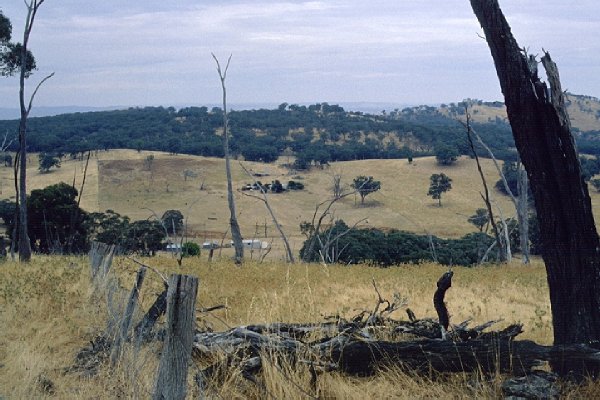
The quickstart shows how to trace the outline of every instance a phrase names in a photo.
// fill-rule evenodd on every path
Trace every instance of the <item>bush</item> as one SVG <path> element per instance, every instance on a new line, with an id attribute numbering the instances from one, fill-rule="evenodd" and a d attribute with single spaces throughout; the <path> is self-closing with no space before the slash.
<path id="1" fill-rule="evenodd" d="M 460 155 L 458 149 L 454 146 L 443 144 L 436 146 L 435 153 L 437 162 L 441 165 L 451 165 L 457 160 Z"/>
<path id="2" fill-rule="evenodd" d="M 303 190 L 304 188 L 304 184 L 300 182 L 295 182 L 297 181 L 290 180 L 288 183 L 287 189 L 290 190 Z"/>
<path id="3" fill-rule="evenodd" d="M 192 256 L 196 256 L 200 255 L 200 246 L 197 244 L 193 242 L 187 242 L 183 244 L 182 249 L 182 255 L 185 257 Z"/>
<path id="4" fill-rule="evenodd" d="M 492 237 L 484 233 L 471 233 L 459 239 L 441 239 L 434 236 L 420 235 L 408 232 L 394 230 L 387 233 L 377 229 L 353 229 L 339 238 L 332 246 L 332 250 L 337 256 L 337 261 L 344 264 L 370 262 L 384 266 L 408 263 L 417 263 L 436 260 L 440 263 L 446 265 L 462 265 L 467 266 L 477 264 L 493 241 Z M 321 241 L 325 242 L 324 238 L 331 238 L 347 230 L 348 226 L 341 220 L 335 223 L 331 228 L 321 234 Z M 314 246 L 313 253 L 305 256 L 311 240 L 316 239 L 312 235 L 304 244 L 300 251 L 301 258 L 316 262 L 320 259 L 318 244 Z M 497 252 L 489 252 L 488 261 L 497 261 Z"/>

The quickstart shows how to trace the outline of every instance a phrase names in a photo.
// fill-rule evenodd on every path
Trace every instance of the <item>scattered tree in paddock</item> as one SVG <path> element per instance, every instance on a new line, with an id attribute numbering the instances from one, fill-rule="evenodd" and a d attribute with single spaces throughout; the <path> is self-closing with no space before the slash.
<path id="1" fill-rule="evenodd" d="M 184 217 L 180 210 L 167 210 L 162 216 L 161 220 L 166 230 L 173 235 L 175 235 L 181 232 L 184 225 Z"/>
<path id="2" fill-rule="evenodd" d="M 353 188 L 358 192 L 361 198 L 361 204 L 364 204 L 365 197 L 372 193 L 381 190 L 381 182 L 376 180 L 371 176 L 367 177 L 362 175 L 355 177 L 351 186 Z"/>
<path id="3" fill-rule="evenodd" d="M 47 153 L 39 153 L 39 171 L 42 173 L 48 173 L 52 167 L 60 168 L 61 164 L 60 158 L 53 154 Z"/>
<path id="4" fill-rule="evenodd" d="M 439 164 L 448 166 L 454 164 L 457 160 L 460 154 L 457 148 L 453 146 L 444 144 L 436 146 L 435 151 L 436 159 Z"/>
<path id="5" fill-rule="evenodd" d="M 433 198 L 438 200 L 438 204 L 441 208 L 442 205 L 441 200 L 442 194 L 452 189 L 452 184 L 451 186 L 452 179 L 443 173 L 438 174 L 432 174 L 430 177 L 430 186 L 427 195 Z"/>
<path id="6" fill-rule="evenodd" d="M 475 214 L 471 215 L 468 219 L 468 222 L 476 226 L 480 232 L 483 232 L 483 228 L 487 225 L 489 224 L 489 215 L 487 209 L 481 208 L 480 208 L 476 210 Z"/>

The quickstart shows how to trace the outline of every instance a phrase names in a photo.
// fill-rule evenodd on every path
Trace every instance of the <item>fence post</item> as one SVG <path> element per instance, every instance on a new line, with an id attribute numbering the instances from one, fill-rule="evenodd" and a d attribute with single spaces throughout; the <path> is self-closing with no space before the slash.
<path id="1" fill-rule="evenodd" d="M 188 364 L 191 357 L 192 346 L 194 337 L 195 317 L 195 304 L 198 287 L 198 278 L 186 275 L 172 274 L 169 279 L 167 298 L 167 316 L 166 335 L 160 360 L 153 400 L 185 399 L 187 387 L 187 380 Z"/>
<path id="2" fill-rule="evenodd" d="M 120 328 L 116 335 L 112 348 L 110 361 L 113 367 L 121 356 L 121 348 L 123 344 L 127 339 L 128 333 L 132 323 L 132 319 L 137 305 L 140 290 L 144 280 L 146 271 L 146 267 L 142 266 L 138 271 L 136 276 L 136 280 L 130 294 L 129 299 L 121 320 Z"/>
<path id="3" fill-rule="evenodd" d="M 98 282 L 104 280 L 110 269 L 113 257 L 115 253 L 116 247 L 115 245 L 109 245 L 99 242 L 92 242 L 91 248 L 89 254 L 92 281 Z"/>

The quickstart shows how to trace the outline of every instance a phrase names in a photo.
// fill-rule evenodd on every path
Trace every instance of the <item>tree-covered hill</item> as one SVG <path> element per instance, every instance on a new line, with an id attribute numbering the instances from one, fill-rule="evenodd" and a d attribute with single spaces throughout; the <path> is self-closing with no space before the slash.
<path id="1" fill-rule="evenodd" d="M 486 103 L 476 100 L 467 100 L 438 107 L 420 106 L 378 114 L 347 111 L 340 106 L 321 103 L 307 106 L 283 103 L 275 109 L 231 111 L 229 115 L 232 135 L 232 152 L 249 160 L 270 162 L 286 152 L 296 154 L 300 167 L 312 163 L 321 164 L 334 161 L 381 158 L 404 158 L 409 156 L 430 155 L 439 144 L 455 147 L 461 154 L 469 154 L 463 126 L 456 120 L 464 117 L 466 104 L 473 117 L 475 129 L 500 158 L 512 159 L 515 155 L 511 130 L 504 116 L 504 109 L 502 103 Z M 222 138 L 222 112 L 221 108 L 190 107 L 177 110 L 172 107 L 145 107 L 122 110 L 66 114 L 50 117 L 31 118 L 29 122 L 29 151 L 75 154 L 88 150 L 126 148 L 219 157 L 223 155 Z M 600 155 L 599 122 L 595 130 L 593 122 L 600 118 L 600 102 L 593 98 L 581 96 L 570 96 L 572 109 L 576 114 L 575 126 L 581 120 L 588 131 L 578 130 L 579 147 L 582 151 Z M 17 121 L 0 121 L 0 132 L 7 132 L 9 137 L 17 130 Z"/>

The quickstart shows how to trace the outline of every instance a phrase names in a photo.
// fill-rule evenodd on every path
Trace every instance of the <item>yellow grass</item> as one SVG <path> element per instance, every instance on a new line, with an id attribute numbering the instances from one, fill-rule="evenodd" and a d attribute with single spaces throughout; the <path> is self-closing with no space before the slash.
<path id="1" fill-rule="evenodd" d="M 104 329 L 105 313 L 102 299 L 91 298 L 87 259 L 82 257 L 35 257 L 30 264 L 24 265 L 8 261 L 0 266 L 0 398 L 12 399 L 52 397 L 41 389 L 40 381 L 52 382 L 54 398 L 77 399 L 112 398 L 147 398 L 152 389 L 159 345 L 152 345 L 137 353 L 128 353 L 119 368 L 111 369 L 105 364 L 96 377 L 83 378 L 63 371 L 73 364 L 75 353 Z M 435 316 L 431 301 L 436 281 L 446 268 L 433 264 L 399 266 L 385 269 L 362 265 L 354 266 L 287 265 L 279 262 L 248 262 L 240 269 L 226 259 L 208 263 L 204 254 L 200 257 L 185 260 L 181 269 L 172 257 L 159 257 L 143 260 L 166 274 L 175 272 L 197 275 L 200 280 L 197 308 L 224 303 L 229 308 L 209 314 L 198 315 L 198 326 L 222 330 L 230 326 L 253 323 L 322 321 L 325 316 L 338 314 L 347 318 L 374 306 L 377 297 L 370 283 L 374 277 L 383 296 L 390 299 L 395 291 L 408 298 L 410 308 L 420 317 Z M 445 298 L 455 324 L 472 316 L 474 325 L 491 319 L 504 318 L 498 328 L 514 322 L 523 322 L 525 333 L 520 337 L 548 345 L 552 339 L 549 302 L 543 265 L 536 260 L 531 266 L 512 265 L 500 267 L 456 268 L 452 287 Z M 360 399 L 365 398 L 498 398 L 499 382 L 484 383 L 474 392 L 469 383 L 472 377 L 463 375 L 441 380 L 415 376 L 393 369 L 371 378 L 350 378 L 335 373 L 321 374 L 318 383 L 321 395 L 326 398 Z M 266 365 L 263 377 L 267 390 L 278 398 L 305 398 L 298 386 L 310 391 L 310 376 L 304 369 L 292 370 L 288 363 Z M 264 397 L 264 393 L 234 373 L 225 383 L 211 389 L 211 393 L 226 398 Z M 126 288 L 132 286 L 137 267 L 130 259 L 116 258 L 113 268 Z M 143 306 L 146 310 L 163 286 L 157 274 L 149 273 L 140 297 Z M 594 384 L 571 393 L 599 394 L 599 389 Z M 392 316 L 405 320 L 404 309 Z M 190 394 L 196 391 L 190 381 Z"/>
<path id="2" fill-rule="evenodd" d="M 600 121 L 597 117 L 600 108 L 600 104 L 596 99 L 585 97 L 578 97 L 567 94 L 567 109 L 572 126 L 582 131 L 600 130 Z M 492 107 L 481 104 L 473 103 L 469 105 L 469 112 L 473 121 L 482 123 L 493 122 L 498 118 L 508 122 L 505 106 L 497 107 Z M 449 108 L 439 108 L 440 112 L 446 116 L 457 117 L 449 114 Z"/>
<path id="3" fill-rule="evenodd" d="M 300 222 L 311 220 L 317 204 L 331 197 L 332 175 L 340 174 L 344 185 L 350 185 L 357 175 L 370 175 L 382 182 L 382 189 L 368 196 L 363 206 L 358 196 L 347 197 L 333 206 L 334 216 L 352 224 L 363 219 L 362 227 L 391 228 L 448 237 L 459 237 L 477 229 L 466 220 L 478 208 L 485 207 L 480 194 L 483 190 L 474 160 L 462 156 L 454 166 L 439 166 L 433 157 L 417 158 L 411 165 L 405 160 L 372 160 L 337 162 L 324 169 L 314 168 L 309 171 L 291 175 L 280 165 L 289 160 L 284 157 L 277 162 L 270 164 L 243 162 L 244 166 L 253 172 L 267 172 L 269 176 L 257 178 L 264 183 L 277 179 L 286 182 L 291 179 L 303 182 L 307 188 L 302 191 L 268 195 L 271 205 L 296 255 L 305 239 L 299 228 Z M 222 159 L 129 150 L 116 150 L 94 154 L 90 160 L 81 206 L 88 211 L 104 211 L 111 209 L 135 220 L 161 216 L 167 209 L 179 209 L 187 219 L 189 239 L 200 243 L 208 239 L 219 240 L 228 237 L 229 213 L 227 204 L 224 163 Z M 246 238 L 257 238 L 272 243 L 273 250 L 268 255 L 269 259 L 284 260 L 283 244 L 269 214 L 261 201 L 244 195 L 238 190 L 235 195 L 242 235 Z M 37 189 L 61 181 L 72 183 L 75 176 L 76 187 L 81 188 L 85 161 L 64 160 L 61 168 L 44 175 L 37 170 L 37 155 L 30 155 L 31 162 L 28 173 L 28 190 Z M 443 195 L 441 208 L 427 194 L 430 174 L 442 172 L 453 178 L 453 189 Z M 11 168 L 0 168 L 0 198 L 14 198 Z M 492 200 L 501 208 L 505 218 L 515 216 L 514 207 L 507 198 L 491 188 Z M 244 173 L 238 162 L 233 161 L 234 188 L 238 189 L 254 180 Z M 493 186 L 499 178 L 491 160 L 483 159 L 482 164 L 489 185 Z M 600 209 L 600 195 L 591 187 L 590 192 L 594 209 Z M 195 171 L 198 176 L 184 180 L 183 173 L 185 169 Z M 151 154 L 154 158 L 150 172 L 145 161 Z M 223 250 L 224 255 L 232 250 Z"/>
<path id="4" fill-rule="evenodd" d="M 269 195 L 270 203 L 294 250 L 298 252 L 305 238 L 300 232 L 299 226 L 302 221 L 311 220 L 317 204 L 332 197 L 332 174 L 342 174 L 342 183 L 348 187 L 357 175 L 369 175 L 382 182 L 382 189 L 366 198 L 365 204 L 361 205 L 359 196 L 349 196 L 334 206 L 334 215 L 350 224 L 366 218 L 362 226 L 398 229 L 447 237 L 459 237 L 476 229 L 466 219 L 484 205 L 480 195 L 482 187 L 474 161 L 464 157 L 451 167 L 438 166 L 433 157 L 417 158 L 411 165 L 405 160 L 370 160 L 332 163 L 331 167 L 291 175 L 282 165 L 287 159 L 271 164 L 242 162 L 248 169 L 255 172 L 267 172 L 269 176 L 258 178 L 261 182 L 298 180 L 304 183 L 307 190 Z M 168 209 L 179 209 L 187 219 L 190 236 L 199 243 L 207 239 L 221 239 L 228 231 L 229 212 L 227 207 L 224 163 L 222 159 L 129 150 L 118 150 L 107 152 L 99 152 L 91 157 L 81 206 L 88 211 L 104 211 L 111 209 L 135 220 L 152 217 L 153 212 L 160 216 Z M 283 258 L 282 243 L 269 214 L 261 201 L 244 195 L 238 191 L 235 195 L 242 233 L 245 238 L 259 238 L 273 243 L 274 250 L 269 257 L 279 259 Z M 28 190 L 37 189 L 61 181 L 72 183 L 75 176 L 76 188 L 81 187 L 85 161 L 64 160 L 61 168 L 44 175 L 37 170 L 37 155 L 30 155 Z M 441 171 L 453 178 L 453 189 L 443 195 L 441 208 L 427 195 L 430 175 Z M 14 198 L 11 168 L 0 168 L 1 197 Z M 244 173 L 238 162 L 233 162 L 234 189 L 254 181 Z M 492 190 L 493 198 L 502 209 L 506 217 L 514 215 L 514 208 L 506 197 Z M 499 177 L 491 161 L 483 159 L 483 166 L 491 187 Z M 184 180 L 183 170 L 191 170 L 197 173 L 197 177 Z M 154 157 L 151 172 L 145 160 L 150 154 Z"/>
<path id="5" fill-rule="evenodd" d="M 86 258 L 36 256 L 28 266 L 8 261 L 0 265 L 0 399 L 52 397 L 41 389 L 43 382 L 52 381 L 55 393 L 52 398 L 78 399 L 113 398 L 147 398 L 152 389 L 159 347 L 153 345 L 137 355 L 130 352 L 117 370 L 104 366 L 96 377 L 85 379 L 63 370 L 72 364 L 76 352 L 104 329 L 105 313 L 101 301 L 91 299 Z M 410 307 L 418 317 L 435 316 L 431 300 L 435 283 L 445 268 L 434 264 L 409 265 L 384 269 L 362 266 L 283 265 L 280 241 L 262 203 L 236 192 L 243 236 L 263 238 L 266 222 L 268 239 L 275 247 L 264 263 L 249 261 L 240 269 L 230 264 L 226 248 L 220 261 L 208 263 L 204 252 L 200 258 L 186 259 L 181 269 L 173 258 L 166 256 L 145 260 L 162 271 L 194 274 L 201 280 L 197 307 L 225 304 L 228 309 L 198 317 L 199 326 L 222 330 L 234 325 L 283 321 L 296 322 L 319 321 L 330 315 L 353 316 L 360 310 L 373 308 L 376 298 L 370 281 L 374 277 L 384 297 L 391 298 L 395 291 L 408 298 Z M 350 223 L 367 217 L 365 226 L 393 228 L 456 238 L 475 229 L 465 219 L 482 205 L 480 198 L 481 185 L 473 159 L 461 158 L 455 166 L 439 167 L 433 158 L 419 158 L 411 165 L 405 160 L 373 160 L 333 163 L 331 168 L 299 174 L 307 190 L 270 196 L 270 201 L 297 254 L 303 240 L 298 227 L 302 221 L 311 219 L 316 204 L 330 196 L 331 175 L 338 172 L 348 185 L 356 175 L 371 175 L 382 181 L 382 190 L 367 197 L 366 206 L 359 205 L 360 199 L 348 198 L 335 205 L 335 216 Z M 95 154 L 90 162 L 82 204 L 87 211 L 112 209 L 134 219 L 149 218 L 151 209 L 160 215 L 167 209 L 180 209 L 185 215 L 197 242 L 222 236 L 227 230 L 228 215 L 224 177 L 224 164 L 222 159 L 121 150 Z M 459 268 L 446 298 L 454 324 L 472 317 L 475 324 L 503 317 L 498 327 L 522 321 L 525 331 L 520 337 L 549 345 L 552 340 L 551 318 L 543 263 L 536 261 L 529 268 L 516 264 L 501 267 Z M 394 369 L 369 379 L 347 378 L 334 373 L 321 375 L 318 384 L 323 398 L 498 398 L 498 382 L 484 383 L 474 392 L 467 376 L 441 380 L 411 376 Z M 268 392 L 280 398 L 305 398 L 290 380 L 309 388 L 306 370 L 291 370 L 285 365 L 265 367 L 264 379 Z M 31 155 L 29 190 L 64 181 L 80 187 L 85 161 L 64 161 L 61 169 L 44 175 L 37 172 L 36 155 Z M 222 398 L 265 397 L 265 393 L 233 373 L 223 385 L 210 389 Z M 426 195 L 430 174 L 443 172 L 453 178 L 453 190 L 444 195 L 442 208 Z M 243 162 L 250 169 L 271 174 L 261 181 L 298 179 L 279 166 L 286 159 L 273 164 Z M 129 260 L 118 258 L 113 265 L 125 287 L 131 287 L 137 267 Z M 141 302 L 146 309 L 163 287 L 159 279 L 152 273 L 141 292 Z M 0 168 L 1 197 L 13 197 L 11 168 Z M 569 398 L 595 398 L 600 394 L 597 384 L 571 390 Z M 237 163 L 233 162 L 235 188 L 251 181 Z M 493 191 L 494 198 L 507 216 L 514 214 L 506 198 Z M 498 179 L 491 161 L 484 160 L 484 168 L 489 184 Z M 184 181 L 182 173 L 186 168 L 198 172 L 198 177 Z M 155 156 L 151 173 L 144 162 L 149 154 Z M 592 193 L 593 208 L 600 208 L 600 195 Z M 259 254 L 246 254 L 256 260 Z M 404 318 L 403 311 L 394 316 Z"/>

